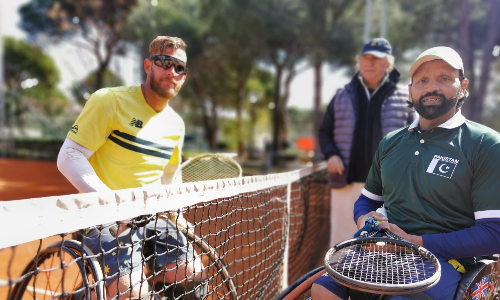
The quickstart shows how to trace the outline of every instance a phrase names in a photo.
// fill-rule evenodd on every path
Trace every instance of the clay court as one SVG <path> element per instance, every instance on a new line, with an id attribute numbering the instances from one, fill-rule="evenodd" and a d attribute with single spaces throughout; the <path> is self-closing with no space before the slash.
<path id="1" fill-rule="evenodd" d="M 71 194 L 77 193 L 76 190 L 57 169 L 56 162 L 52 161 L 41 161 L 13 159 L 0 159 L 0 200 L 14 200 L 52 196 Z"/>
<path id="2" fill-rule="evenodd" d="M 12 159 L 0 159 L 0 200 L 5 201 L 71 194 L 77 193 L 76 189 L 72 186 L 58 170 L 55 161 L 43 161 Z M 0 257 L 0 261 L 5 262 L 9 261 L 10 257 L 14 256 L 19 260 L 26 262 L 36 254 L 39 245 L 39 241 L 28 243 L 24 246 L 11 251 L 2 251 Z M 15 264 L 11 271 L 17 275 L 21 274 L 25 264 Z M 5 280 L 8 278 L 5 269 L 6 265 L 2 264 L 0 271 L 0 280 Z M 7 289 L 0 289 L 0 299 L 6 299 Z M 51 239 L 45 239 L 43 247 L 45 247 L 53 242 Z M 53 238 L 55 242 L 58 238 Z"/>

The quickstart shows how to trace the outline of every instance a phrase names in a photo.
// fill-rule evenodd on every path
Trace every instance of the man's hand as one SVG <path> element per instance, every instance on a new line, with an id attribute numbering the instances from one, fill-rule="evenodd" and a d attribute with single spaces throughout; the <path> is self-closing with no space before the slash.
<path id="1" fill-rule="evenodd" d="M 373 211 L 367 214 L 363 215 L 358 218 L 357 223 L 358 230 L 365 226 L 365 222 L 368 217 L 371 217 L 376 220 L 381 222 L 386 221 L 387 223 L 388 219 L 388 218 L 379 212 Z"/>
<path id="2" fill-rule="evenodd" d="M 344 166 L 341 157 L 337 155 L 333 155 L 328 159 L 327 164 L 328 172 L 331 173 L 339 174 L 343 174 L 344 170 Z"/>
<path id="3" fill-rule="evenodd" d="M 392 232 L 402 238 L 410 242 L 418 245 L 423 247 L 423 240 L 421 236 L 413 235 L 409 234 L 404 231 L 398 226 L 387 221 L 383 221 L 377 225 L 382 229 L 386 229 Z"/>

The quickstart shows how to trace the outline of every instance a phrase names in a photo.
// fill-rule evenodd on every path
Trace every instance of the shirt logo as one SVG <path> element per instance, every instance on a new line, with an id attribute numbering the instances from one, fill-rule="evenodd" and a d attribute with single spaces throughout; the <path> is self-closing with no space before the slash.
<path id="1" fill-rule="evenodd" d="M 77 134 L 78 130 L 78 125 L 74 125 L 73 127 L 72 125 L 71 132 L 73 132 L 75 134 Z"/>
<path id="2" fill-rule="evenodd" d="M 133 126 L 134 126 L 138 128 L 142 128 L 143 126 L 143 122 L 140 120 L 136 120 L 138 119 L 133 118 L 130 124 L 128 125 Z"/>
<path id="3" fill-rule="evenodd" d="M 447 178 L 451 179 L 451 178 L 456 167 L 459 161 L 458 159 L 455 159 L 438 155 L 434 155 L 434 156 L 431 162 L 428 167 L 426 172 Z"/>

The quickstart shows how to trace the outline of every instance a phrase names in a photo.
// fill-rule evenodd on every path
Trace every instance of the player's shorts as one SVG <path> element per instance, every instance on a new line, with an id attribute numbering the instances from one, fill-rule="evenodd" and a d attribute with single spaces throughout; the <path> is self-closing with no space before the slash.
<path id="1" fill-rule="evenodd" d="M 158 272 L 161 267 L 179 261 L 185 260 L 189 261 L 193 260 L 194 251 L 191 245 L 187 243 L 186 237 L 176 227 L 170 220 L 160 219 L 154 219 L 145 226 L 134 229 L 128 229 L 123 232 L 116 238 L 111 235 L 109 227 L 105 228 L 100 231 L 94 229 L 87 232 L 84 236 L 84 243 L 97 255 L 97 259 L 100 263 L 102 268 L 106 287 L 118 278 L 136 271 L 140 271 L 147 263 L 150 269 Z M 100 253 L 104 253 L 104 262 L 102 259 Z"/>
<path id="2" fill-rule="evenodd" d="M 450 264 L 446 260 L 437 258 L 441 264 L 442 272 L 439 282 L 435 286 L 423 292 L 426 294 L 432 299 L 436 300 L 440 299 L 453 300 L 459 282 L 461 278 L 461 274 Z M 326 273 L 314 281 L 315 284 L 318 284 L 324 287 L 342 299 L 344 299 L 344 295 L 342 285 L 338 283 Z M 391 300 L 402 299 L 407 299 L 403 295 L 391 296 Z M 372 299 L 379 299 L 379 294 L 372 294 Z"/>

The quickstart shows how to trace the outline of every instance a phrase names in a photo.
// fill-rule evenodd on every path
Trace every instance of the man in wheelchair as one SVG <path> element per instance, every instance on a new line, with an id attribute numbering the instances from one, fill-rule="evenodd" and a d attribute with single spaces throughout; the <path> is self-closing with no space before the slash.
<path id="1" fill-rule="evenodd" d="M 464 118 L 460 109 L 468 95 L 468 80 L 465 76 L 462 59 L 456 51 L 447 47 L 434 47 L 420 54 L 409 70 L 410 84 L 408 105 L 416 110 L 419 116 L 412 124 L 389 134 L 379 143 L 364 189 L 354 208 L 354 219 L 359 228 L 363 227 L 367 218 L 372 217 L 381 222 L 379 226 L 390 231 L 411 242 L 424 247 L 438 257 L 442 268 L 441 279 L 437 284 L 419 295 L 393 296 L 392 299 L 453 299 L 463 271 L 472 268 L 480 257 L 500 253 L 500 134 L 492 129 Z M 314 283 L 311 290 L 312 299 L 341 299 L 347 297 L 341 285 L 328 276 L 321 276 Z M 383 205 L 387 210 L 387 217 L 375 211 Z M 379 296 L 371 294 L 368 298 Z"/>

